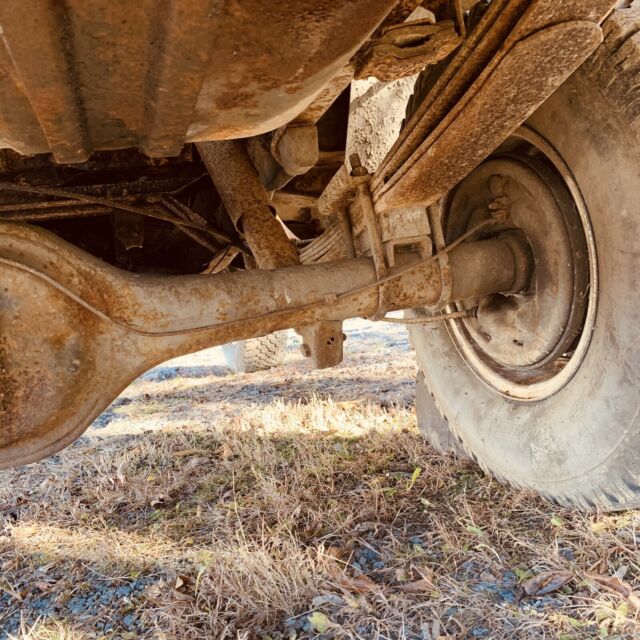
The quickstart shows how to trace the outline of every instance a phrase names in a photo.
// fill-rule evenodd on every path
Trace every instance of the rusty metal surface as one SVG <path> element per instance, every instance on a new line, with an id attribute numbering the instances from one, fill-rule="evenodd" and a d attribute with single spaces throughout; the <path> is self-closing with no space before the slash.
<path id="1" fill-rule="evenodd" d="M 356 195 L 358 183 L 366 183 L 370 179 L 368 175 L 361 176 L 358 181 L 354 179 L 346 165 L 342 165 L 333 177 L 318 199 L 317 204 L 317 208 L 320 216 L 329 219 L 336 215 L 336 212 L 346 209 Z"/>
<path id="2" fill-rule="evenodd" d="M 293 121 L 293 125 L 311 125 L 316 124 L 338 97 L 349 85 L 353 79 L 354 71 L 352 64 L 348 64 L 331 79 L 325 87 L 303 111 Z"/>
<path id="3" fill-rule="evenodd" d="M 283 127 L 275 132 L 271 144 L 271 151 L 274 157 L 281 166 L 290 176 L 301 175 L 310 170 L 319 160 L 319 148 L 317 127 L 310 125 L 296 125 Z"/>
<path id="4" fill-rule="evenodd" d="M 278 128 L 302 113 L 344 67 L 395 4 L 392 0 L 356 0 L 346 3 L 333 0 L 308 0 L 285 3 L 255 0 L 224 4 L 215 0 L 72 0 L 4 0 L 0 5 L 0 147 L 10 147 L 24 154 L 52 152 L 59 162 L 80 162 L 94 150 L 139 146 L 151 156 L 177 155 L 184 142 L 247 137 Z"/>
<path id="5" fill-rule="evenodd" d="M 451 335 L 461 356 L 482 380 L 500 394 L 513 398 L 532 400 L 547 397 L 560 389 L 575 372 L 580 360 L 578 346 L 592 330 L 594 297 L 597 293 L 596 253 L 586 208 L 579 191 L 571 188 L 573 177 L 550 143 L 530 128 L 522 126 L 495 155 L 471 172 L 442 203 L 447 237 L 450 241 L 481 217 L 498 201 L 506 214 L 505 224 L 517 227 L 526 237 L 535 257 L 535 270 L 525 295 L 493 296 L 456 303 L 451 309 L 476 307 L 475 318 L 450 324 Z"/>
<path id="6" fill-rule="evenodd" d="M 206 276 L 138 276 L 112 267 L 41 229 L 20 224 L 0 223 L 0 398 L 0 468 L 28 463 L 56 452 L 74 440 L 129 382 L 147 369 L 166 359 L 207 347 L 266 334 L 286 328 L 328 322 L 319 326 L 323 329 L 351 316 L 368 317 L 378 309 L 378 288 L 374 264 L 365 258 L 267 271 L 255 270 Z M 441 292 L 438 261 L 423 262 L 418 254 L 402 254 L 394 281 L 387 283 L 388 310 L 428 305 L 440 300 Z M 477 260 L 496 262 L 513 254 L 500 240 L 463 243 L 451 252 L 451 262 L 464 264 L 467 252 Z M 503 289 L 513 284 L 513 258 L 509 258 L 499 283 L 494 279 L 491 284 Z M 484 292 L 488 285 L 476 274 L 477 287 Z"/>
<path id="7" fill-rule="evenodd" d="M 483 18 L 456 53 L 414 113 L 410 120 L 406 122 L 398 139 L 379 167 L 374 186 L 378 187 L 385 177 L 394 174 L 427 137 L 435 127 L 462 98 L 465 92 L 474 80 L 491 61 L 529 4 L 531 0 L 494 0 L 489 6 Z"/>
<path id="8" fill-rule="evenodd" d="M 340 363 L 343 358 L 343 347 L 345 336 L 342 327 L 342 320 L 320 320 L 311 327 L 305 328 L 309 331 L 302 331 L 303 340 L 301 347 L 301 353 L 306 357 L 311 357 L 313 362 L 314 367 L 319 369 L 331 367 Z"/>
<path id="9" fill-rule="evenodd" d="M 464 39 L 457 33 L 453 21 L 446 20 L 435 24 L 428 20 L 416 20 L 386 28 L 380 37 L 369 45 L 362 56 L 362 60 L 355 74 L 356 79 L 364 79 L 372 76 L 382 81 L 390 81 L 417 73 L 428 65 L 434 64 L 447 57 Z"/>
<path id="10" fill-rule="evenodd" d="M 342 222 L 336 222 L 328 227 L 322 234 L 306 245 L 299 250 L 300 262 L 303 264 L 307 264 L 337 260 L 355 257 L 354 250 L 348 251 L 348 246 L 345 241 Z"/>
<path id="11" fill-rule="evenodd" d="M 373 188 L 378 209 L 383 210 L 418 202 L 428 204 L 444 194 L 494 149 L 581 64 L 603 39 L 599 24 L 613 4 L 610 0 L 587 3 L 578 0 L 559 3 L 543 0 L 507 2 L 503 0 L 492 4 L 482 20 L 433 87 L 378 171 Z"/>
<path id="12" fill-rule="evenodd" d="M 209 172 L 228 213 L 239 231 L 243 233 L 259 268 L 264 269 L 272 269 L 299 264 L 299 258 L 296 248 L 288 238 L 284 228 L 276 218 L 267 193 L 259 178 L 242 142 L 238 141 L 199 142 L 198 150 Z"/>

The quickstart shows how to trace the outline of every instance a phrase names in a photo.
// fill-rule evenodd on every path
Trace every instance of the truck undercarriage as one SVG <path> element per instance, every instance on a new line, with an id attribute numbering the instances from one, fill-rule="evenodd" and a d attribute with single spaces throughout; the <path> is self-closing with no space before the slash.
<path id="1" fill-rule="evenodd" d="M 220 4 L 202 0 L 157 3 L 4 2 L 0 14 L 0 468 L 25 464 L 49 456 L 75 440 L 128 383 L 153 365 L 182 353 L 293 328 L 302 335 L 304 352 L 318 368 L 339 364 L 343 350 L 342 320 L 354 317 L 381 319 L 391 310 L 405 310 L 419 362 L 418 419 L 428 436 L 444 433 L 498 477 L 537 489 L 554 499 L 587 507 L 622 508 L 639 503 L 638 341 L 629 328 L 637 301 L 612 306 L 637 280 L 635 238 L 624 248 L 613 214 L 627 220 L 626 234 L 637 228 L 638 145 L 639 11 L 604 0 L 391 1 Z M 376 131 L 366 88 L 358 95 L 355 83 L 374 78 L 385 88 L 413 82 L 419 73 L 400 134 Z M 377 157 L 371 148 L 388 136 L 398 138 Z"/>

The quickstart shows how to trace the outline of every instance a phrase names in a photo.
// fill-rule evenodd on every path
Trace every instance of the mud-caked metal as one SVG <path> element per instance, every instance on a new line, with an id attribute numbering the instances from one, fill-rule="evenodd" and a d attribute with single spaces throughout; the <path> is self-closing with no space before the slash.
<path id="1" fill-rule="evenodd" d="M 139 276 L 110 266 L 40 228 L 0 222 L 0 462 L 0 467 L 24 464 L 56 452 L 75 439 L 130 381 L 152 366 L 177 355 L 228 342 L 263 335 L 277 330 L 318 324 L 323 327 L 350 317 L 369 317 L 379 309 L 379 285 L 373 260 L 365 257 L 315 265 L 297 266 L 269 271 L 256 270 L 207 276 Z M 522 287 L 521 273 L 530 269 L 526 251 L 514 250 L 522 240 L 508 235 L 501 238 L 461 244 L 450 252 L 454 283 L 449 300 L 461 295 L 509 292 Z M 386 310 L 443 304 L 439 260 L 423 260 L 417 252 L 400 255 L 395 269 L 389 271 L 385 297 Z M 476 289 L 470 288 L 469 279 L 475 279 Z"/>

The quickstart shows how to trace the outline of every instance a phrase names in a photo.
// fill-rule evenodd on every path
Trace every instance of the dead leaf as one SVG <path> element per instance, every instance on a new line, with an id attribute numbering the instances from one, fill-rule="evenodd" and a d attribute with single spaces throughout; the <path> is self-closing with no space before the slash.
<path id="1" fill-rule="evenodd" d="M 372 532 L 374 538 L 377 533 L 380 526 L 378 522 L 367 521 L 357 525 L 354 530 L 356 534 L 361 534 L 369 532 Z"/>
<path id="2" fill-rule="evenodd" d="M 411 490 L 420 476 L 422 471 L 422 467 L 416 467 L 413 472 L 410 480 L 408 484 L 407 490 Z"/>
<path id="3" fill-rule="evenodd" d="M 365 575 L 358 576 L 353 578 L 343 574 L 337 577 L 337 582 L 342 588 L 360 593 L 363 593 L 375 591 L 379 591 L 381 587 L 370 578 Z"/>
<path id="4" fill-rule="evenodd" d="M 402 591 L 408 593 L 414 594 L 433 590 L 433 585 L 428 579 L 423 578 L 412 582 L 400 585 L 399 584 L 397 588 Z"/>
<path id="5" fill-rule="evenodd" d="M 573 573 L 566 571 L 547 571 L 536 575 L 524 581 L 521 586 L 527 596 L 538 596 L 546 594 L 559 589 L 572 579 Z"/>
<path id="6" fill-rule="evenodd" d="M 162 508 L 170 507 L 173 503 L 169 497 L 165 495 L 160 495 L 151 500 L 150 506 L 157 509 Z"/>
<path id="7" fill-rule="evenodd" d="M 329 546 L 322 550 L 320 554 L 324 557 L 336 560 L 340 560 L 344 555 L 344 551 L 342 547 L 336 546 Z"/>
<path id="8" fill-rule="evenodd" d="M 190 449 L 182 450 L 173 452 L 173 456 L 177 458 L 187 457 L 199 454 L 207 453 L 203 450 L 198 448 L 192 448 Z"/>
<path id="9" fill-rule="evenodd" d="M 586 577 L 601 586 L 621 596 L 636 610 L 640 610 L 640 597 L 635 593 L 630 585 L 616 576 L 610 576 L 586 572 Z"/>
<path id="10" fill-rule="evenodd" d="M 225 442 L 220 445 L 216 450 L 218 457 L 225 461 L 230 459 L 234 456 L 234 452 L 232 448 Z"/>
<path id="11" fill-rule="evenodd" d="M 172 594 L 176 602 L 177 601 L 182 602 L 186 601 L 190 601 L 194 598 L 190 595 L 177 590 L 173 590 L 173 594 Z"/>
<path id="12" fill-rule="evenodd" d="M 46 574 L 51 568 L 55 566 L 55 563 L 47 563 L 49 564 L 42 565 L 37 569 L 37 573 L 44 574 Z"/>
<path id="13" fill-rule="evenodd" d="M 325 606 L 335 606 L 342 607 L 346 605 L 345 599 L 340 596 L 336 594 L 330 593 L 325 594 L 316 596 L 312 599 L 312 607 L 315 609 Z"/>
<path id="14" fill-rule="evenodd" d="M 175 590 L 186 591 L 192 588 L 195 582 L 193 578 L 189 576 L 185 575 L 178 575 L 174 587 Z"/>
<path id="15" fill-rule="evenodd" d="M 163 591 L 165 584 L 161 578 L 159 581 L 149 586 L 145 589 L 145 597 L 150 598 L 156 599 L 160 597 Z"/>

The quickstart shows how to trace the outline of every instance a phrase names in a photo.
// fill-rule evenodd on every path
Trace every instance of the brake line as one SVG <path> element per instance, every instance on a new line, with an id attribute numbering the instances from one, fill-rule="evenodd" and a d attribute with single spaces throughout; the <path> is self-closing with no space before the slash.
<path id="1" fill-rule="evenodd" d="M 397 318 L 386 316 L 375 320 L 377 321 L 395 324 L 425 324 L 449 320 L 467 318 L 476 318 L 477 307 L 472 308 L 472 309 L 423 317 L 413 317 Z"/>
<path id="2" fill-rule="evenodd" d="M 323 299 L 292 308 L 278 310 L 238 320 L 220 323 L 214 323 L 201 326 L 169 331 L 144 331 L 129 324 L 118 321 L 88 302 L 59 282 L 45 273 L 16 261 L 0 257 L 0 264 L 25 272 L 43 281 L 63 294 L 103 321 L 109 322 L 126 331 L 145 337 L 168 337 L 192 334 L 214 329 L 221 329 L 239 326 L 249 322 L 263 320 L 271 320 L 290 313 L 324 308 L 332 300 L 338 300 L 374 288 L 435 261 L 458 246 L 472 235 L 481 229 L 499 222 L 496 218 L 490 218 L 477 224 L 439 252 L 429 257 L 369 285 L 360 286 L 336 295 L 327 295 Z M 427 318 L 423 320 L 432 321 Z"/>

